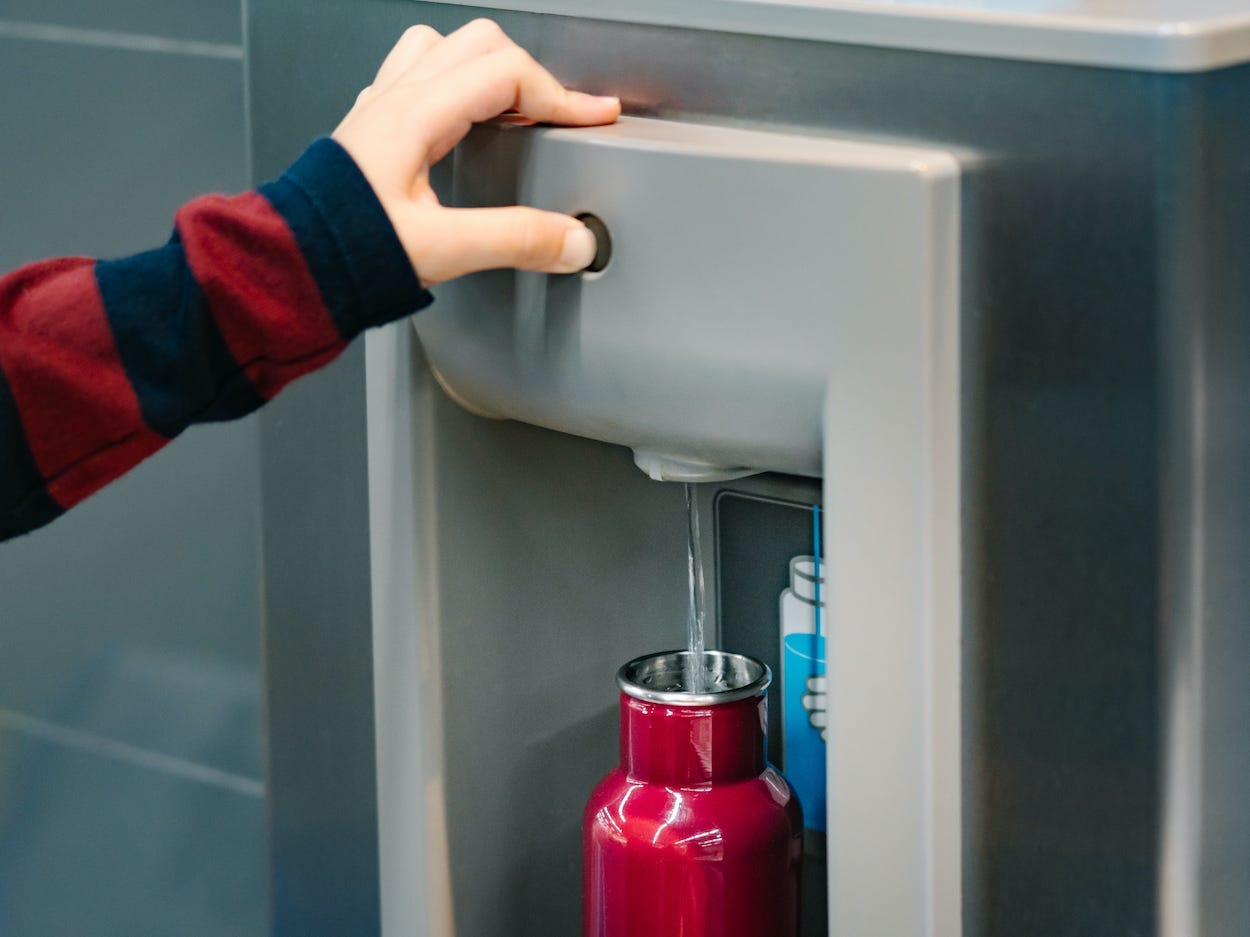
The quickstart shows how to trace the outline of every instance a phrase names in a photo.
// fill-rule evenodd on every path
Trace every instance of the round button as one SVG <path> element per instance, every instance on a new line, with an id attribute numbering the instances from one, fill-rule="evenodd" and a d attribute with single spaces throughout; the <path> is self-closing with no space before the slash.
<path id="1" fill-rule="evenodd" d="M 582 213 L 574 216 L 580 221 L 591 231 L 595 238 L 596 244 L 596 253 L 591 263 L 585 268 L 584 272 L 596 273 L 605 269 L 611 259 L 612 247 L 611 237 L 607 227 L 601 219 L 592 213 Z"/>

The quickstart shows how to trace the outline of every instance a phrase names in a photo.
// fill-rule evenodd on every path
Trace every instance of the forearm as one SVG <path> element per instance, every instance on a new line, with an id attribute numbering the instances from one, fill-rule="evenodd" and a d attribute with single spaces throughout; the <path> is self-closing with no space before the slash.
<path id="1" fill-rule="evenodd" d="M 233 418 L 254 410 L 292 380 L 331 361 L 363 328 L 408 314 L 430 302 L 372 190 L 346 154 L 333 141 L 319 141 L 278 181 L 232 199 L 213 195 L 190 203 L 177 214 L 175 238 L 158 250 L 115 261 L 59 260 L 32 265 L 0 280 L 0 540 L 48 522 L 149 455 L 192 423 Z"/>

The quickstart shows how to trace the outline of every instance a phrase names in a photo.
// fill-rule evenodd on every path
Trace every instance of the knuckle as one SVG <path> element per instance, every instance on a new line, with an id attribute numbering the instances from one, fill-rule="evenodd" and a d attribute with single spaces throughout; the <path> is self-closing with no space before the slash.
<path id="1" fill-rule="evenodd" d="M 430 26 L 423 24 L 419 24 L 408 28 L 403 35 L 402 39 L 407 42 L 412 44 L 424 42 L 434 38 L 441 38 L 440 34 Z"/>
<path id="2" fill-rule="evenodd" d="M 508 57 L 509 62 L 519 67 L 527 67 L 532 64 L 534 60 L 528 51 L 519 46 L 514 45 L 502 53 Z"/>
<path id="3" fill-rule="evenodd" d="M 473 20 L 464 27 L 465 31 L 489 40 L 506 39 L 506 34 L 496 21 L 485 17 L 480 17 Z"/>

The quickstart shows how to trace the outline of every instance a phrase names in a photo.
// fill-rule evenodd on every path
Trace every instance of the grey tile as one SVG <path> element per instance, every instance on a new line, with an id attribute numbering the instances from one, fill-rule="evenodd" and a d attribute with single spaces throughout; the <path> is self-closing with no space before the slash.
<path id="1" fill-rule="evenodd" d="M 252 419 L 240 424 L 198 428 L 44 530 L 0 547 L 0 706 L 226 770 L 259 777 L 262 771 L 258 609 L 259 575 L 257 516 L 259 509 L 256 422 Z"/>
<path id="2" fill-rule="evenodd" d="M 0 19 L 54 24 L 98 30 L 110 30 L 221 43 L 237 43 L 241 41 L 242 21 L 240 0 L 114 0 L 5 0 L 0 6 Z"/>
<path id="3" fill-rule="evenodd" d="M 253 777 L 260 775 L 259 648 L 259 478 L 256 421 L 194 429 L 138 469 L 43 531 L 0 547 L 0 706 Z M 174 209 L 187 198 L 207 190 L 237 191 L 245 186 L 240 67 L 237 63 L 0 40 L 0 270 L 37 257 L 74 253 L 116 255 L 156 245 L 167 238 Z"/>
<path id="4" fill-rule="evenodd" d="M 8 937 L 162 935 L 194 937 L 261 937 L 265 930 L 264 800 L 220 786 L 190 781 L 141 766 L 12 733 L 0 732 L 0 932 Z"/>
<path id="5" fill-rule="evenodd" d="M 112 255 L 129 253 L 162 244 L 171 232 L 174 210 L 189 198 L 207 191 L 238 191 L 246 186 L 241 63 L 233 61 L 54 44 L 0 38 L 0 245 L 0 270 L 43 257 L 69 254 Z"/>

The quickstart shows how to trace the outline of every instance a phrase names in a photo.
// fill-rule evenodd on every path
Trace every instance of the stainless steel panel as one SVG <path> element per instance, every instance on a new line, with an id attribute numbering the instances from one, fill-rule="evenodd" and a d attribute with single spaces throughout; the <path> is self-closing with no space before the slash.
<path id="1" fill-rule="evenodd" d="M 1250 484 L 1250 422 L 1244 418 L 1250 397 L 1250 329 L 1246 227 L 1250 219 L 1250 190 L 1240 183 L 1250 163 L 1250 129 L 1236 100 L 1246 94 L 1246 72 L 1228 71 L 1191 84 L 1170 86 L 1162 93 L 1169 112 L 1160 129 L 1174 158 L 1161 163 L 1161 191 L 1168 224 L 1160 226 L 1161 277 L 1159 420 L 1163 457 L 1160 467 L 1160 578 L 1157 586 L 1161 613 L 1158 731 L 1162 741 L 1160 852 L 1160 932 L 1170 937 L 1192 934 L 1232 937 L 1250 928 L 1250 891 L 1244 887 L 1250 868 L 1250 816 L 1243 785 L 1250 769 L 1250 738 L 1245 731 L 1250 708 L 1243 667 L 1250 654 Z"/>
<path id="2" fill-rule="evenodd" d="M 370 627 L 368 515 L 363 414 L 363 347 L 356 346 L 334 365 L 290 391 L 264 414 L 262 456 L 265 582 L 264 642 L 271 897 L 274 935 L 378 934 L 377 826 Z"/>

